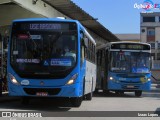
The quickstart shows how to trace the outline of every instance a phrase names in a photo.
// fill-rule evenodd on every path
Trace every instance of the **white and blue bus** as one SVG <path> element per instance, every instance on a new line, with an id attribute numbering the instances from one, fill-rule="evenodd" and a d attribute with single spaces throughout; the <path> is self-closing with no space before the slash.
<path id="1" fill-rule="evenodd" d="M 71 20 L 55 18 L 31 18 L 29 19 L 18 19 L 13 21 L 12 26 L 11 35 L 9 43 L 8 58 L 8 64 L 7 69 L 8 81 L 9 95 L 14 96 L 20 96 L 23 98 L 22 101 L 23 104 L 28 104 L 31 97 L 65 97 L 70 98 L 72 104 L 77 107 L 81 105 L 82 99 L 83 98 L 90 100 L 92 99 L 92 93 L 95 89 L 96 81 L 95 47 L 96 45 L 95 41 L 82 25 L 76 20 Z"/>
<path id="2" fill-rule="evenodd" d="M 151 49 L 150 44 L 137 42 L 113 42 L 105 44 L 98 47 L 97 48 L 97 81 L 96 90 L 101 89 L 105 92 L 114 91 L 119 94 L 121 93 L 128 92 L 128 91 L 135 92 L 135 96 L 139 96 L 138 97 L 142 95 L 142 91 L 146 91 L 150 90 L 151 84 Z"/>

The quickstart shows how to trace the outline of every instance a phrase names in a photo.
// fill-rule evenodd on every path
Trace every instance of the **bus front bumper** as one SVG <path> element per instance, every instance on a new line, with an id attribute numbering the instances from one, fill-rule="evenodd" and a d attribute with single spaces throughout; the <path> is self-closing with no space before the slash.
<path id="1" fill-rule="evenodd" d="M 40 97 L 78 97 L 82 96 L 83 91 L 80 88 L 78 83 L 74 83 L 76 84 L 68 85 L 61 86 L 55 87 L 45 87 L 40 86 L 36 87 L 32 86 L 27 86 L 15 85 L 13 84 L 9 86 L 9 95 L 12 96 L 23 96 Z"/>
<path id="2" fill-rule="evenodd" d="M 151 88 L 151 82 L 149 81 L 145 83 L 118 83 L 111 81 L 109 81 L 108 84 L 107 88 L 110 90 L 118 90 L 131 91 L 140 90 L 145 91 L 149 91 Z"/>

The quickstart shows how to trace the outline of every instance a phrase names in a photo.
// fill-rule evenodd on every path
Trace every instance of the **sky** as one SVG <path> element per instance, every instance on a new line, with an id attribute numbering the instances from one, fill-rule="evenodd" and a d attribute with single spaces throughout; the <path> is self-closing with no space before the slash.
<path id="1" fill-rule="evenodd" d="M 143 4 L 145 0 L 72 0 L 73 2 L 85 11 L 94 18 L 98 18 L 98 23 L 99 21 L 102 25 L 113 33 L 116 34 L 124 34 L 129 33 L 133 34 L 136 33 L 140 33 L 140 12 L 144 11 L 144 9 L 133 8 L 137 2 L 137 5 Z M 160 0 L 151 0 L 154 4 L 159 3 L 160 5 Z M 160 13 L 160 10 L 159 11 Z"/>

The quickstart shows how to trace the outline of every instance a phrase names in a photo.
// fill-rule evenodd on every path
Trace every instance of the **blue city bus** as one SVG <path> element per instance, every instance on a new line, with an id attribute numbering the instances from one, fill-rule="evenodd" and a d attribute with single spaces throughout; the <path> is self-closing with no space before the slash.
<path id="1" fill-rule="evenodd" d="M 150 44 L 137 42 L 111 42 L 104 45 L 97 47 L 97 78 L 96 91 L 100 89 L 101 89 L 105 92 L 113 91 L 118 94 L 122 94 L 125 92 L 135 92 L 135 96 L 139 97 L 142 95 L 142 91 L 146 91 L 150 90 L 151 86 L 151 49 Z"/>
<path id="2" fill-rule="evenodd" d="M 18 19 L 13 21 L 11 31 L 11 36 L 9 42 L 8 58 L 7 69 L 8 80 L 9 96 L 18 96 L 22 97 L 22 103 L 28 105 L 30 98 L 37 97 L 64 97 L 69 98 L 74 107 L 79 107 L 83 99 L 92 100 L 92 94 L 95 89 L 96 81 L 96 67 L 95 48 L 96 44 L 95 41 L 83 26 L 76 20 L 63 19 L 55 18 L 29 18 L 27 19 Z"/>

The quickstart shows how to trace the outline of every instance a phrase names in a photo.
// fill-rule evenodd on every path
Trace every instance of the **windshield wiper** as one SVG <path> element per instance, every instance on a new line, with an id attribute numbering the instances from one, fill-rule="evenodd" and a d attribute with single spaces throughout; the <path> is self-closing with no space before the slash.
<path id="1" fill-rule="evenodd" d="M 56 42 L 61 36 L 63 32 L 58 32 L 56 37 L 52 40 L 51 45 L 53 45 L 49 54 L 51 56 L 54 46 L 55 48 L 54 43 L 56 43 Z"/>
<path id="2" fill-rule="evenodd" d="M 37 49 L 37 45 L 34 40 L 33 40 L 29 31 L 26 33 L 28 33 L 30 40 L 34 43 L 35 47 L 34 51 L 35 50 Z"/>

